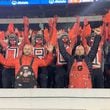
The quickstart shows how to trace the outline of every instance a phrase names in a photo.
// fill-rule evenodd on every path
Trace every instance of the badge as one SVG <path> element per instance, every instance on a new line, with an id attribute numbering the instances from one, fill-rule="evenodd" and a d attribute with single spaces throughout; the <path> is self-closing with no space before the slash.
<path id="1" fill-rule="evenodd" d="M 78 71 L 82 71 L 83 68 L 82 65 L 80 65 L 77 67 Z"/>

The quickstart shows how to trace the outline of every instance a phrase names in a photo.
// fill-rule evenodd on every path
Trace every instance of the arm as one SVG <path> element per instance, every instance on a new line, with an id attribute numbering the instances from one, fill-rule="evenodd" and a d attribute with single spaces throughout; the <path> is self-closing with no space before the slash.
<path id="1" fill-rule="evenodd" d="M 4 32 L 0 32 L 0 43 L 3 48 L 6 49 L 8 45 L 7 44 L 7 43 L 3 41 L 4 37 L 5 37 L 5 33 Z"/>
<path id="2" fill-rule="evenodd" d="M 50 53 L 43 59 L 37 59 L 38 63 L 38 66 L 41 67 L 47 66 L 52 62 L 53 58 L 53 54 L 51 53 Z"/>
<path id="3" fill-rule="evenodd" d="M 96 35 L 94 41 L 93 46 L 91 48 L 90 52 L 88 54 L 88 58 L 89 56 L 91 63 L 93 61 L 96 55 L 99 45 L 101 38 L 101 36 L 100 35 Z"/>
<path id="4" fill-rule="evenodd" d="M 15 65 L 15 60 L 17 59 L 11 59 L 13 58 L 7 59 L 5 59 L 1 53 L 0 55 L 0 63 L 4 65 L 5 66 L 10 67 L 14 67 Z"/>
<path id="5" fill-rule="evenodd" d="M 71 59 L 71 55 L 69 54 L 68 53 L 65 48 L 62 40 L 60 39 L 58 39 L 58 41 L 59 49 L 63 57 L 66 61 L 69 61 Z"/>
<path id="6" fill-rule="evenodd" d="M 49 32 L 47 28 L 46 27 L 44 30 L 44 36 L 47 43 L 50 39 L 49 34 Z"/>
<path id="7" fill-rule="evenodd" d="M 7 43 L 0 39 L 0 43 L 2 47 L 6 50 L 7 46 L 8 47 Z"/>
<path id="8" fill-rule="evenodd" d="M 54 47 L 57 43 L 57 32 L 56 25 L 58 18 L 55 16 L 53 19 L 53 23 L 51 25 L 53 26 L 51 26 L 52 28 L 52 32 L 50 38 L 50 42 Z"/>
<path id="9" fill-rule="evenodd" d="M 80 29 L 80 18 L 78 17 L 77 16 L 75 24 L 73 25 L 69 32 L 69 36 L 71 41 L 75 39 L 76 39 L 77 35 L 78 36 Z"/>
<path id="10" fill-rule="evenodd" d="M 53 27 L 53 31 L 50 41 L 51 44 L 55 46 L 57 42 L 57 32 L 56 27 Z"/>
<path id="11" fill-rule="evenodd" d="M 24 38 L 21 43 L 19 47 L 20 50 L 22 50 L 25 44 L 30 44 L 29 37 L 28 39 L 29 31 L 29 19 L 26 17 L 24 17 L 23 19 L 24 29 L 24 33 L 23 31 L 22 35 Z"/>
<path id="12" fill-rule="evenodd" d="M 28 38 L 29 32 L 29 19 L 26 17 L 23 18 L 24 26 L 24 43 L 27 44 L 25 43 L 30 44 L 30 42 Z"/>
<path id="13" fill-rule="evenodd" d="M 47 44 L 47 49 L 49 53 L 48 54 L 44 59 L 38 59 L 38 66 L 41 66 L 39 67 L 43 66 L 47 66 L 52 62 L 53 58 L 53 52 L 52 54 L 53 50 L 53 45 L 49 44 Z"/>

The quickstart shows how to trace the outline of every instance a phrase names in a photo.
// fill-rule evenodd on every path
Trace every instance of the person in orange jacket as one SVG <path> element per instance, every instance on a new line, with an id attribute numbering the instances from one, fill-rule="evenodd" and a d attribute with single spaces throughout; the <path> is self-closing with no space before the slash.
<path id="1" fill-rule="evenodd" d="M 101 31 L 99 30 L 95 30 L 96 35 L 95 38 L 93 46 L 92 46 L 90 51 L 87 55 L 84 49 L 84 46 L 82 45 L 77 46 L 75 52 L 75 54 L 74 55 L 70 55 L 67 53 L 62 41 L 60 38 L 58 40 L 59 46 L 61 53 L 66 61 L 68 62 L 68 67 L 69 79 L 69 83 L 68 87 L 71 88 L 92 88 L 91 73 L 92 75 L 92 62 L 94 59 L 96 55 L 98 49 L 99 43 L 101 39 Z"/>
<path id="2" fill-rule="evenodd" d="M 23 49 L 23 55 L 20 57 L 13 59 L 12 58 L 8 59 L 4 59 L 4 62 L 1 62 L 5 65 L 9 67 L 11 66 L 15 67 L 15 88 L 36 88 L 37 86 L 37 80 L 36 82 L 38 75 L 38 67 L 45 66 L 46 66 L 51 62 L 53 58 L 52 56 L 53 46 L 50 44 L 49 43 L 47 48 L 48 50 L 48 54 L 46 58 L 44 59 L 39 59 L 35 57 L 34 58 L 32 54 L 33 50 L 33 47 L 31 45 L 27 44 L 26 43 Z"/>
<path id="3" fill-rule="evenodd" d="M 31 37 L 30 35 L 31 39 L 31 43 L 27 35 L 26 39 L 26 43 L 27 41 L 28 43 L 33 45 L 33 55 L 38 58 L 42 60 L 43 59 L 46 57 L 47 57 L 47 43 L 49 42 L 46 42 L 46 38 L 44 36 L 43 30 L 44 32 L 43 28 L 43 25 L 39 27 L 42 29 L 37 32 L 32 32 Z M 40 67 L 38 73 L 38 84 L 40 88 L 47 88 L 48 84 L 48 68 L 46 67 Z M 28 17 L 27 20 L 28 21 L 29 21 Z M 29 25 L 29 22 L 28 23 Z"/>
<path id="4" fill-rule="evenodd" d="M 33 55 L 38 58 L 42 60 L 43 59 L 48 56 L 46 55 L 48 54 L 47 51 L 47 42 L 45 41 L 43 33 L 40 31 L 38 33 L 33 36 L 32 37 L 33 52 Z M 40 88 L 47 88 L 48 86 L 48 68 L 46 67 L 40 67 L 38 73 L 38 83 Z"/>
<path id="5" fill-rule="evenodd" d="M 8 27 L 7 32 L 3 34 L 4 33 L 0 34 L 0 38 L 2 36 L 3 38 L 3 35 L 5 39 L 5 34 L 7 35 L 8 43 L 4 42 L 3 39 L 0 39 L 0 43 L 3 47 L 5 51 L 5 58 L 7 59 L 11 57 L 11 58 L 15 58 L 22 55 L 22 49 L 24 45 L 26 42 L 26 40 L 25 39 L 28 34 L 27 26 L 28 26 L 27 20 L 25 16 L 23 20 L 24 24 L 24 30 L 23 35 L 24 39 L 20 45 L 18 45 L 19 41 L 18 43 L 18 36 L 19 30 L 16 34 L 15 28 L 13 23 L 10 23 Z M 15 71 L 13 67 L 9 67 L 11 68 L 4 66 L 4 68 L 2 74 L 2 80 L 3 88 L 13 88 L 14 84 L 14 79 L 15 81 L 14 77 L 15 75 L 14 71 Z"/>

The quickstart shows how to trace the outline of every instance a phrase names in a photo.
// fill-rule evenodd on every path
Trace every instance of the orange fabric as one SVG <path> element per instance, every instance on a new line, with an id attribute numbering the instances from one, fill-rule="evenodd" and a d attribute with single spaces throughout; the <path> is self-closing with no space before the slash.
<path id="1" fill-rule="evenodd" d="M 91 27 L 89 23 L 87 26 L 84 26 L 83 31 L 84 38 L 85 37 L 86 37 L 90 36 L 91 32 Z"/>
<path id="2" fill-rule="evenodd" d="M 109 12 L 105 15 L 103 19 L 105 23 L 110 23 L 110 9 Z"/>
<path id="3" fill-rule="evenodd" d="M 13 23 L 11 23 L 8 25 L 8 29 L 7 29 L 10 34 L 15 32 L 14 31 L 15 28 Z"/>
<path id="4" fill-rule="evenodd" d="M 4 40 L 5 36 L 5 35 L 4 31 L 0 31 L 0 39 L 3 40 Z"/>
<path id="5" fill-rule="evenodd" d="M 50 38 L 49 37 L 49 32 L 47 28 L 45 28 L 44 31 L 44 35 L 46 42 L 49 42 Z"/>
<path id="6" fill-rule="evenodd" d="M 87 42 L 86 37 L 82 35 L 81 38 L 82 36 L 82 43 L 86 52 L 87 54 L 89 50 L 89 48 Z"/>
<path id="7" fill-rule="evenodd" d="M 80 3 L 80 0 L 68 0 L 69 3 Z"/>
<path id="8" fill-rule="evenodd" d="M 68 34 L 69 34 L 70 40 L 74 39 L 78 34 L 79 28 L 79 24 L 77 23 L 76 22 L 70 30 Z"/>
<path id="9" fill-rule="evenodd" d="M 23 18 L 24 28 L 24 40 L 25 44 L 30 44 L 30 42 L 28 38 L 29 32 L 29 19 L 26 17 Z"/>
<path id="10" fill-rule="evenodd" d="M 41 59 L 35 58 L 33 63 L 32 68 L 37 79 L 38 73 L 38 67 L 45 66 L 47 66 L 50 62 L 51 64 L 52 59 L 52 55 L 50 52 L 45 59 Z M 9 58 L 11 59 L 4 60 L 4 65 L 8 66 L 11 67 L 9 66 L 15 67 L 15 74 L 17 75 L 18 72 L 20 68 L 20 58 L 13 59 Z M 23 55 L 22 58 L 22 65 L 30 65 L 30 61 L 31 62 L 33 56 L 27 56 Z"/>
<path id="11" fill-rule="evenodd" d="M 84 60 L 81 62 L 77 62 L 75 59 L 75 61 L 71 68 L 69 79 L 70 79 L 69 82 L 69 88 L 92 88 L 91 77 L 90 78 L 90 73 L 88 69 L 87 65 L 84 61 Z M 80 64 L 83 68 L 83 70 L 82 71 L 78 71 L 78 69 L 77 69 Z"/>
<path id="12" fill-rule="evenodd" d="M 57 31 L 56 27 L 53 27 L 53 31 L 50 41 L 50 45 L 51 43 L 54 47 L 57 43 Z"/>

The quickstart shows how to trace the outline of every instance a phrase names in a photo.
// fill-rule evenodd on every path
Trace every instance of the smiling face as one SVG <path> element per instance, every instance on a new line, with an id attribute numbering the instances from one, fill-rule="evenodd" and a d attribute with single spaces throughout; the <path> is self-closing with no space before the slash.
<path id="1" fill-rule="evenodd" d="M 84 55 L 85 51 L 84 52 L 84 48 L 81 44 L 80 46 L 77 46 L 75 52 L 75 54 L 79 56 Z"/>

